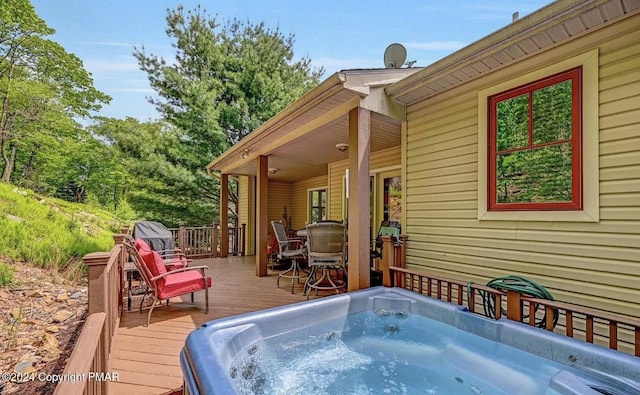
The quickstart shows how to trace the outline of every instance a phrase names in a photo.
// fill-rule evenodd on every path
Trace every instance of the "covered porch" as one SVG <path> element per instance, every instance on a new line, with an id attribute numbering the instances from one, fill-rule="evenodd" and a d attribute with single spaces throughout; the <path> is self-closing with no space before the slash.
<path id="1" fill-rule="evenodd" d="M 388 86 L 420 69 L 400 69 L 347 70 L 336 73 L 310 92 L 265 123 L 208 165 L 208 171 L 221 179 L 221 227 L 229 222 L 227 217 L 229 177 L 239 179 L 239 221 L 247 224 L 247 255 L 254 255 L 256 276 L 267 275 L 268 257 L 267 246 L 271 230 L 270 221 L 284 220 L 288 228 L 299 229 L 312 222 L 323 219 L 344 221 L 348 226 L 349 264 L 349 291 L 370 287 L 370 244 L 384 215 L 381 203 L 375 198 L 377 190 L 374 175 L 392 171 L 400 179 L 403 172 L 401 146 L 406 143 L 405 133 L 406 129 L 404 107 L 390 101 L 383 90 Z M 321 207 L 315 207 L 310 195 L 317 190 L 323 202 Z M 221 252 L 225 250 L 221 240 Z"/>

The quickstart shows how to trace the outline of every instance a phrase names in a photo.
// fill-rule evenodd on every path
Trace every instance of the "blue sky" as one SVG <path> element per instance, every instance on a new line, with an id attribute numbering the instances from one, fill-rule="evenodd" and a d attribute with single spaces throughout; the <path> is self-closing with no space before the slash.
<path id="1" fill-rule="evenodd" d="M 51 38 L 83 60 L 85 68 L 92 73 L 96 88 L 112 96 L 112 103 L 101 110 L 100 115 L 117 118 L 129 116 L 145 121 L 159 117 L 146 98 L 154 94 L 147 81 L 146 73 L 139 70 L 137 63 L 131 54 L 133 46 L 144 46 L 147 51 L 170 60 L 174 57 L 170 39 L 166 35 L 166 10 L 182 3 L 188 10 L 200 4 L 219 21 L 237 19 L 254 23 L 265 22 L 268 27 L 277 28 L 285 34 L 294 33 L 296 38 L 294 50 L 297 57 L 306 56 L 312 58 L 312 65 L 325 68 L 324 78 L 341 69 L 383 67 L 383 52 L 390 43 L 402 43 L 407 49 L 407 60 L 416 60 L 415 66 L 425 66 L 511 23 L 512 15 L 516 11 L 523 17 L 548 4 L 551 0 L 455 0 L 391 1 L 373 0 L 363 1 L 239 0 L 212 1 L 170 0 L 31 0 L 37 12 L 57 33 Z"/>

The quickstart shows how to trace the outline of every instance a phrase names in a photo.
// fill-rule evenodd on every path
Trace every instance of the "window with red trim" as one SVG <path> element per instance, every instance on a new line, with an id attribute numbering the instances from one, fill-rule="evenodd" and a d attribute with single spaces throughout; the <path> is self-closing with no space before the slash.
<path id="1" fill-rule="evenodd" d="M 582 210 L 582 159 L 581 126 L 582 68 L 578 67 L 538 81 L 489 97 L 489 156 L 488 199 L 490 211 L 538 210 Z"/>

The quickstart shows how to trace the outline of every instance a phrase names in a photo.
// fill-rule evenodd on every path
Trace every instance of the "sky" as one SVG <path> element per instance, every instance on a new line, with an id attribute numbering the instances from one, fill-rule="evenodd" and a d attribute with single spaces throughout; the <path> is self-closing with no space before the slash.
<path id="1" fill-rule="evenodd" d="M 384 67 L 383 57 L 386 47 L 393 43 L 400 43 L 407 48 L 407 61 L 415 61 L 414 66 L 425 66 L 510 24 L 515 11 L 521 18 L 547 5 L 551 0 L 406 0 L 402 1 L 380 0 L 327 0 L 323 1 L 281 0 L 31 0 L 37 14 L 57 32 L 50 38 L 81 59 L 86 70 L 92 74 L 96 88 L 112 97 L 111 104 L 103 106 L 98 115 L 116 118 L 133 117 L 143 122 L 158 119 L 159 115 L 146 98 L 154 96 L 145 72 L 141 71 L 132 53 L 134 46 L 169 60 L 175 57 L 172 41 L 165 33 L 167 9 L 173 9 L 179 4 L 183 4 L 186 10 L 195 8 L 199 3 L 218 23 L 235 19 L 255 24 L 263 22 L 270 28 L 278 28 L 284 35 L 295 34 L 294 51 L 296 58 L 309 57 L 313 67 L 325 69 L 323 79 L 342 69 L 373 68 Z"/>

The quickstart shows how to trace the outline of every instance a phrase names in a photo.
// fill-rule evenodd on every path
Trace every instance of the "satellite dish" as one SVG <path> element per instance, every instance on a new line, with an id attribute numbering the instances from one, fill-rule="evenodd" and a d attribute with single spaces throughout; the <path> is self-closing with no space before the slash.
<path id="1" fill-rule="evenodd" d="M 402 44 L 397 43 L 393 43 L 388 46 L 385 51 L 384 56 L 384 60 L 385 68 L 399 68 L 403 66 L 406 60 L 407 52 L 405 48 Z"/>

